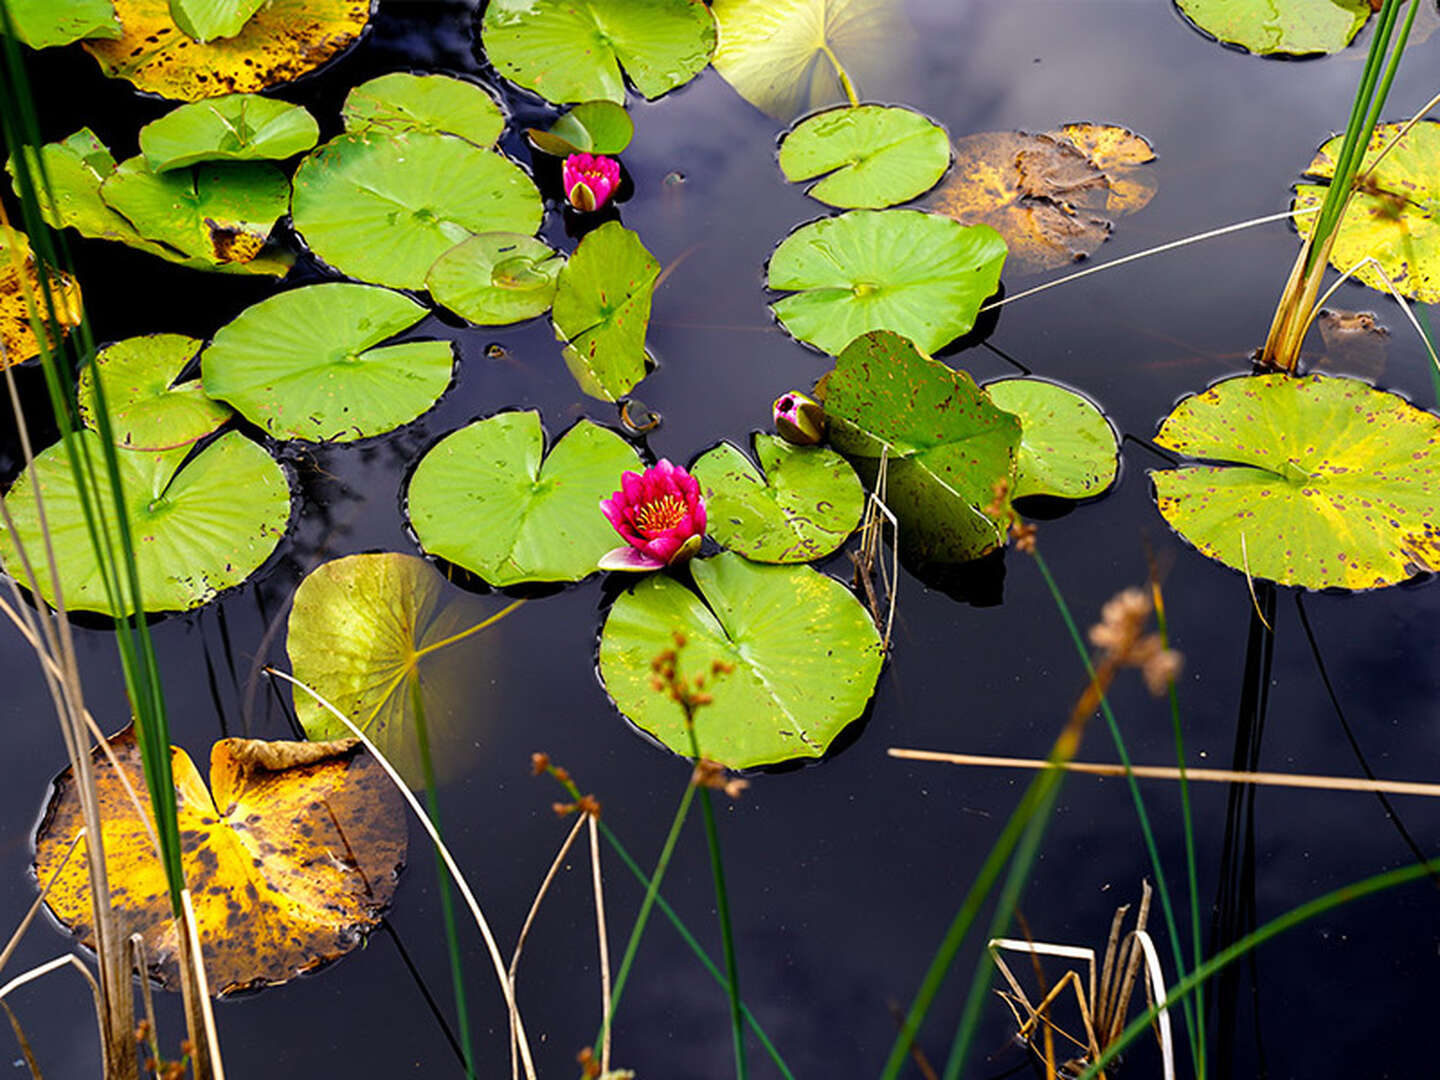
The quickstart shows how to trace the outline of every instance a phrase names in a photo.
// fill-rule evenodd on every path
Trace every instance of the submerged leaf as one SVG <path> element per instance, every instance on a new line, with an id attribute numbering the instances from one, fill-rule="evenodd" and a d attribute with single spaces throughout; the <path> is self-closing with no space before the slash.
<path id="1" fill-rule="evenodd" d="M 841 732 L 861 715 L 878 679 L 883 657 L 879 636 L 869 614 L 841 583 L 806 566 L 758 566 L 731 552 L 690 563 L 699 596 L 663 572 L 647 576 L 620 596 L 612 606 L 601 635 L 598 666 L 607 691 L 625 716 L 677 753 L 688 757 L 693 753 L 681 706 L 653 686 L 653 660 L 664 651 L 675 651 L 677 675 L 692 681 L 704 675 L 704 692 L 713 699 L 697 713 L 695 731 L 703 756 L 735 769 L 822 756 Z M 675 634 L 683 635 L 684 647 L 676 650 Z M 734 669 L 717 674 L 716 662 Z"/>
<path id="2" fill-rule="evenodd" d="M 1373 12 L 1371 0 L 1244 0 L 1176 0 L 1177 7 L 1198 29 L 1224 43 L 1237 46 L 1261 55 L 1302 55 L 1339 52 L 1351 42 Z"/>
<path id="3" fill-rule="evenodd" d="M 834 109 L 809 117 L 786 136 L 779 150 L 779 164 L 787 179 L 796 183 L 829 173 L 805 192 L 821 202 L 844 208 L 881 208 L 908 201 L 934 186 L 949 165 L 949 141 L 945 130 L 920 114 L 905 108 L 864 105 Z"/>
<path id="4" fill-rule="evenodd" d="M 120 28 L 112 0 L 5 0 L 10 19 L 19 40 L 36 49 L 66 45 L 81 39 L 120 36 Z"/>
<path id="5" fill-rule="evenodd" d="M 1182 401 L 1161 425 L 1156 443 L 1193 459 L 1220 463 L 1151 471 L 1160 512 L 1173 528 L 1205 555 L 1255 577 L 1308 588 L 1370 589 L 1400 582 L 1420 572 L 1440 570 L 1440 418 L 1354 379 L 1316 375 L 1303 378 L 1275 374 L 1230 378 Z"/>
<path id="6" fill-rule="evenodd" d="M 353 739 L 321 744 L 224 739 L 211 748 L 209 791 L 189 756 L 179 747 L 170 748 L 184 872 L 193 900 L 208 986 L 218 995 L 279 984 L 334 960 L 359 945 L 389 904 L 406 857 L 406 832 L 401 799 L 379 765 Z M 146 790 L 139 746 L 132 727 L 107 740 L 127 780 L 122 780 L 99 746 L 91 751 L 95 787 L 105 828 L 105 859 L 113 905 L 127 933 L 141 934 L 151 975 L 170 988 L 179 985 L 179 945 L 164 869 L 125 785 L 143 797 Z M 35 873 L 50 889 L 46 902 L 59 922 L 92 948 L 94 931 L 86 846 L 83 840 L 62 868 L 66 852 L 85 824 L 76 782 L 69 767 L 57 778 L 36 837 Z"/>
<path id="7" fill-rule="evenodd" d="M 233 415 L 230 407 L 205 395 L 198 377 L 179 384 L 175 381 L 199 352 L 203 342 L 179 334 L 151 334 L 111 343 L 98 351 L 93 362 L 81 369 L 78 393 L 80 415 L 88 427 L 98 430 L 95 382 L 97 369 L 102 380 L 115 445 L 138 450 L 165 450 L 188 445 L 216 430 Z"/>
<path id="8" fill-rule="evenodd" d="M 1027 377 L 1004 379 L 987 383 L 981 388 L 996 406 L 1019 417 L 1022 427 L 1015 484 L 1010 498 L 1040 495 L 1072 499 L 1089 498 L 1103 493 L 1114 481 L 1118 472 L 1119 448 L 1114 431 L 1097 406 L 1077 392 L 1045 380 Z"/>
<path id="9" fill-rule="evenodd" d="M 583 419 L 558 440 L 541 462 L 545 441 L 538 412 L 507 412 L 473 423 L 445 437 L 424 455 L 411 477 L 407 497 L 409 521 L 424 550 L 480 575 L 488 584 L 502 587 L 525 582 L 578 580 L 595 571 L 600 557 L 617 545 L 618 537 L 597 506 L 618 488 L 622 472 L 643 470 L 635 449 L 617 434 Z"/>
<path id="10" fill-rule="evenodd" d="M 14 244 L 7 243 L 6 230 L 0 229 L 0 370 L 23 363 L 41 354 L 41 345 L 32 316 L 36 316 L 47 338 L 46 347 L 52 347 L 73 327 L 79 325 L 82 317 L 82 302 L 79 284 L 67 276 L 52 271 L 48 276 L 56 322 L 51 324 L 40 277 L 40 269 L 25 234 L 11 229 L 8 234 Z"/>
<path id="11" fill-rule="evenodd" d="M 300 106 L 254 94 L 233 94 L 214 99 L 180 106 L 140 129 L 140 147 L 151 168 L 158 173 L 206 161 L 231 160 L 281 160 L 313 148 L 318 140 L 319 128 L 313 116 Z"/>
<path id="12" fill-rule="evenodd" d="M 461 79 L 437 74 L 422 75 L 405 72 L 393 72 L 370 80 L 353 88 L 345 99 L 342 115 L 347 132 L 359 132 L 371 127 L 378 134 L 394 134 L 407 131 L 456 136 L 484 149 L 493 146 L 504 129 L 505 119 L 500 107 L 483 87 Z"/>
<path id="13" fill-rule="evenodd" d="M 557 277 L 565 261 L 563 256 L 533 237 L 509 233 L 481 233 L 466 240 L 441 256 L 428 272 L 425 285 L 437 302 L 475 325 L 505 325 L 536 317 L 549 309 L 555 295 Z"/>

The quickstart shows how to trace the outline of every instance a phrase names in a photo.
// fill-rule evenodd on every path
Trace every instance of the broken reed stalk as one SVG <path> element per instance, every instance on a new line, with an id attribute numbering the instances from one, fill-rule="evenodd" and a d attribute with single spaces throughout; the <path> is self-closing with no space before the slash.
<path id="1" fill-rule="evenodd" d="M 589 814 L 584 816 L 587 822 L 597 926 L 597 933 L 602 995 L 602 1017 L 605 1021 L 606 1035 L 601 1047 L 601 1076 L 610 1072 L 611 1027 L 608 1021 L 611 976 L 610 969 L 607 924 L 605 914 L 598 829 L 595 815 Z"/>

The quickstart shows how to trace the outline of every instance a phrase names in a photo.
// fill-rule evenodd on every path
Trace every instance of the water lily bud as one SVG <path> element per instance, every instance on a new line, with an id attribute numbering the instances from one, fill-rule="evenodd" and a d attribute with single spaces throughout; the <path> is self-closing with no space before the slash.
<path id="1" fill-rule="evenodd" d="M 615 159 L 601 155 L 578 153 L 566 157 L 562 169 L 562 184 L 568 201 L 578 211 L 591 212 L 604 206 L 620 184 L 620 165 Z"/>
<path id="2" fill-rule="evenodd" d="M 707 521 L 705 504 L 697 481 L 684 469 L 664 459 L 641 474 L 626 471 L 621 478 L 621 489 L 600 502 L 600 509 L 627 544 L 605 554 L 599 562 L 600 568 L 610 570 L 653 570 L 688 560 L 700 550 Z"/>
<path id="3" fill-rule="evenodd" d="M 778 434 L 789 443 L 803 446 L 814 445 L 823 440 L 825 431 L 825 415 L 822 407 L 806 395 L 792 391 L 775 400 L 773 407 L 773 419 Z"/>

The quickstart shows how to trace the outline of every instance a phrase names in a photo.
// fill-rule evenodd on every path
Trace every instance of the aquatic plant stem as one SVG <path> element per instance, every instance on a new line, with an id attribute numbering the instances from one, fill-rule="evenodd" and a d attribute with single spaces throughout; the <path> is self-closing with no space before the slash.
<path id="1" fill-rule="evenodd" d="M 611 972 L 609 959 L 608 930 L 605 914 L 603 886 L 598 832 L 595 815 L 588 814 L 584 816 L 587 823 L 597 927 L 597 937 L 602 993 L 602 1022 L 607 1018 L 610 1006 Z M 611 1031 L 606 1023 L 606 1036 L 602 1043 L 600 1052 L 602 1076 L 610 1071 Z"/>
<path id="2" fill-rule="evenodd" d="M 829 60 L 851 107 L 859 106 L 859 100 L 853 83 L 848 73 L 828 43 L 822 39 L 818 44 L 818 48 Z"/>

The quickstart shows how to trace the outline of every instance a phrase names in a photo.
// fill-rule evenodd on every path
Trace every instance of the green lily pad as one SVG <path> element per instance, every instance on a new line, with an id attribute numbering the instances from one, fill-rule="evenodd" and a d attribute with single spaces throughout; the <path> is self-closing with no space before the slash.
<path id="1" fill-rule="evenodd" d="M 494 601 L 467 594 L 448 584 L 426 560 L 404 553 L 372 553 L 347 556 L 321 564 L 308 574 L 297 589 L 288 622 L 287 649 L 294 676 L 332 703 L 374 742 L 412 788 L 426 787 L 422 732 L 437 784 L 461 776 L 477 756 L 481 729 L 474 693 L 491 668 L 491 636 L 474 630 L 496 614 Z M 349 738 L 349 730 L 308 694 L 294 694 L 296 716 L 311 741 Z M 418 690 L 421 708 L 417 712 L 414 695 Z"/>
<path id="2" fill-rule="evenodd" d="M 836 207 L 877 209 L 908 201 L 931 188 L 945 172 L 950 160 L 949 138 L 944 129 L 918 113 L 906 108 L 865 105 L 833 109 L 807 118 L 783 139 L 779 153 L 779 164 L 788 181 L 795 182 L 825 176 L 805 192 L 816 199 Z"/>
<path id="3" fill-rule="evenodd" d="M 1155 442 L 1190 458 L 1220 463 L 1150 471 L 1160 511 L 1172 528 L 1204 554 L 1238 570 L 1285 585 L 1366 589 L 1386 586 L 1440 567 L 1440 418 L 1354 379 L 1317 375 L 1302 378 L 1273 374 L 1230 378 L 1182 401 L 1163 422 Z"/>
<path id="4" fill-rule="evenodd" d="M 1069 389 L 1037 378 L 1011 378 L 987 383 L 981 388 L 996 406 L 1021 418 L 1022 429 L 1013 498 L 1038 495 L 1075 499 L 1094 497 L 1110 487 L 1118 472 L 1119 448 L 1113 428 L 1092 401 Z"/>
<path id="5" fill-rule="evenodd" d="M 622 472 L 644 470 L 636 450 L 616 433 L 583 419 L 559 439 L 541 462 L 545 442 L 538 412 L 505 412 L 471 424 L 444 438 L 423 456 L 410 481 L 407 500 L 410 523 L 424 550 L 473 572 L 492 585 L 504 587 L 524 582 L 574 581 L 593 573 L 601 556 L 618 545 L 618 537 L 597 506 L 619 488 Z"/>
<path id="6" fill-rule="evenodd" d="M 1175 0 L 1179 9 L 1198 29 L 1224 43 L 1237 46 L 1260 55 L 1303 55 L 1340 52 L 1351 42 L 1372 13 L 1369 0 L 1285 0 L 1281 4 L 1270 0 Z"/>
<path id="7" fill-rule="evenodd" d="M 268 0 L 169 0 L 170 13 L 176 24 L 185 34 L 199 42 L 207 42 L 217 38 L 228 38 L 236 36 L 255 13 L 266 4 Z"/>
<path id="8" fill-rule="evenodd" d="M 702 755 L 735 769 L 822 756 L 842 730 L 861 715 L 878 679 L 883 659 L 880 639 L 871 617 L 843 584 L 806 566 L 759 566 L 729 552 L 690 563 L 699 596 L 665 573 L 649 575 L 620 596 L 611 608 L 601 635 L 598 665 L 607 690 L 623 714 L 678 754 L 692 755 L 681 706 L 652 687 L 652 660 L 663 651 L 676 649 L 674 634 L 681 633 L 685 642 L 676 659 L 677 674 L 690 680 L 705 675 L 704 691 L 714 699 L 697 713 L 695 729 Z M 714 674 L 716 661 L 734 666 L 729 674 Z"/>
<path id="9" fill-rule="evenodd" d="M 528 129 L 527 134 L 533 144 L 545 153 L 559 157 L 585 152 L 606 155 L 618 155 L 628 146 L 633 136 L 633 122 L 624 107 L 611 101 L 601 100 L 581 103 L 560 117 L 548 131 Z"/>
<path id="10" fill-rule="evenodd" d="M 36 49 L 66 45 L 78 40 L 96 37 L 118 38 L 121 32 L 112 0 L 7 0 L 11 23 L 19 40 Z"/>
<path id="11" fill-rule="evenodd" d="M 189 610 L 203 605 L 224 589 L 240 584 L 264 563 L 285 533 L 290 513 L 290 490 L 282 467 L 259 446 L 235 431 L 221 436 L 188 462 L 189 445 L 159 452 L 116 449 L 145 611 Z M 67 608 L 121 615 L 110 608 L 64 444 L 57 444 L 41 452 L 6 495 L 6 503 L 45 600 L 54 603 L 48 555 L 39 525 L 34 491 L 38 477 Z M 23 581 L 14 536 L 0 527 L 0 561 Z M 99 435 L 83 428 L 72 437 L 87 442 L 91 461 L 102 461 Z"/>
<path id="12" fill-rule="evenodd" d="M 152 170 L 159 173 L 205 161 L 282 160 L 315 147 L 320 130 L 313 116 L 302 107 L 255 94 L 235 94 L 180 106 L 140 129 L 140 147 Z"/>
<path id="13" fill-rule="evenodd" d="M 552 0 L 493 0 L 486 6 L 481 34 L 485 55 L 505 78 L 558 104 L 603 99 L 624 104 L 626 91 L 620 68 L 639 92 L 651 100 L 688 82 L 708 65 L 716 44 L 716 27 L 708 6 L 695 0 Z"/>
<path id="14" fill-rule="evenodd" d="M 768 563 L 799 563 L 821 558 L 838 549 L 859 524 L 866 496 L 853 469 L 840 455 L 826 448 L 794 446 L 777 437 L 759 433 L 753 440 L 760 469 L 738 447 L 724 442 L 697 459 L 690 471 L 700 484 L 706 504 L 709 534 L 722 545 L 754 561 Z"/>
<path id="15" fill-rule="evenodd" d="M 887 459 L 886 505 L 898 517 L 900 549 L 917 562 L 953 563 L 975 559 L 1005 543 L 1008 503 L 996 490 L 1013 491 L 1022 434 L 1020 418 L 998 407 L 967 375 L 921 353 L 908 339 L 879 331 L 861 336 L 842 352 L 816 393 L 823 395 L 833 446 L 848 457 L 872 486 L 883 454 Z M 999 516 L 988 512 L 998 502 Z"/>
<path id="16" fill-rule="evenodd" d="M 316 255 L 351 277 L 400 288 L 423 289 L 427 272 L 439 257 L 473 234 L 489 232 L 535 233 L 544 214 L 541 198 L 529 176 L 507 157 L 454 137 L 417 131 L 392 134 L 369 129 L 335 138 L 305 158 L 295 176 L 292 210 L 294 224 Z"/>
<path id="17" fill-rule="evenodd" d="M 341 108 L 346 132 L 357 133 L 371 128 L 377 134 L 393 134 L 406 131 L 455 136 L 482 148 L 493 146 L 505 128 L 505 119 L 500 107 L 484 88 L 474 83 L 440 74 L 422 75 L 395 71 L 353 87 Z"/>
<path id="18" fill-rule="evenodd" d="M 1372 256 L 1384 271 L 1367 262 L 1353 274 L 1357 280 L 1388 294 L 1387 279 L 1404 295 L 1430 304 L 1440 303 L 1440 122 L 1426 120 L 1416 124 L 1375 169 L 1371 185 L 1353 196 L 1331 250 L 1330 263 L 1342 272 L 1352 270 L 1366 255 Z M 1307 175 L 1331 180 L 1343 138 L 1338 136 L 1324 143 L 1306 170 Z M 1374 161 L 1380 150 L 1394 139 L 1402 124 L 1379 124 L 1366 151 L 1362 171 Z M 1298 184 L 1293 209 L 1317 208 L 1324 201 L 1329 185 Z M 1294 218 L 1303 239 L 1314 231 L 1315 213 Z"/>
<path id="19" fill-rule="evenodd" d="M 202 357 L 205 392 L 228 403 L 277 438 L 316 441 L 349 441 L 385 433 L 413 420 L 432 407 L 451 382 L 454 361 L 451 344 L 443 341 L 411 341 L 378 347 L 380 343 L 419 322 L 428 313 L 423 306 L 397 292 L 351 283 L 323 283 L 290 290 L 254 304 L 217 332 Z"/>
<path id="20" fill-rule="evenodd" d="M 557 277 L 565 262 L 564 257 L 536 238 L 510 233 L 482 233 L 468 239 L 443 254 L 430 269 L 425 283 L 436 302 L 477 325 L 505 325 L 536 317 L 550 308 L 555 295 Z"/>
<path id="21" fill-rule="evenodd" d="M 206 396 L 198 378 L 176 384 L 176 379 L 199 352 L 203 342 L 183 335 L 158 333 L 126 339 L 106 346 L 98 351 L 93 364 L 81 369 L 78 393 L 80 416 L 86 425 L 98 431 L 95 381 L 97 368 L 103 382 L 114 444 L 136 450 L 165 450 L 188 445 L 216 430 L 232 416 L 231 408 Z"/>
<path id="22" fill-rule="evenodd" d="M 937 349 L 972 329 L 980 306 L 996 290 L 1007 248 L 997 231 L 985 225 L 963 226 L 948 218 L 912 210 L 858 210 L 802 226 L 783 240 L 770 259 L 767 285 L 774 290 L 795 292 L 771 305 L 777 317 L 791 334 L 834 356 L 858 336 L 872 330 L 889 330 L 909 338 L 927 352 Z"/>
<path id="23" fill-rule="evenodd" d="M 605 401 L 614 401 L 629 392 L 645 375 L 645 337 L 654 286 L 661 267 L 634 233 L 612 220 L 589 232 L 560 271 L 552 309 L 557 338 L 566 342 L 564 360 L 583 392 Z"/>

